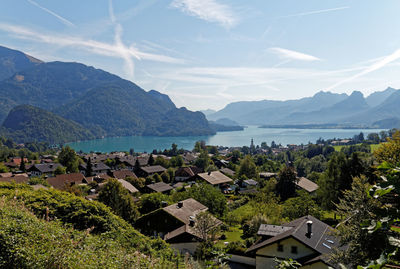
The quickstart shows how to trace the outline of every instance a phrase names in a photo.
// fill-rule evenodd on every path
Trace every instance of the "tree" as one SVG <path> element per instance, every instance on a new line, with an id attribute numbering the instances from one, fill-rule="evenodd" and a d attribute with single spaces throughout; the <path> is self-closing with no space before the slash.
<path id="1" fill-rule="evenodd" d="M 175 156 L 170 159 L 170 163 L 172 167 L 180 167 L 182 166 L 184 162 L 182 156 L 178 155 L 176 156 Z"/>
<path id="2" fill-rule="evenodd" d="M 152 154 L 150 154 L 148 162 L 148 163 L 151 167 L 153 165 L 155 161 Z"/>
<path id="3" fill-rule="evenodd" d="M 194 164 L 198 167 L 200 168 L 204 171 L 206 171 L 209 165 L 210 161 L 210 159 L 207 152 L 208 151 L 202 150 L 198 158 L 196 159 Z"/>
<path id="4" fill-rule="evenodd" d="M 305 215 L 311 215 L 317 218 L 321 218 L 321 211 L 318 206 L 309 194 L 302 190 L 298 192 L 299 197 L 290 198 L 285 201 L 283 205 L 283 211 L 282 215 L 290 220 L 296 219 Z"/>
<path id="5" fill-rule="evenodd" d="M 166 195 L 161 193 L 151 193 L 149 194 L 145 194 L 141 197 L 140 204 L 140 209 L 139 209 L 142 214 L 146 214 L 162 207 L 162 203 L 164 202 L 168 202 L 170 198 Z"/>
<path id="6" fill-rule="evenodd" d="M 190 198 L 192 198 L 196 200 L 209 208 L 209 212 L 215 215 L 219 216 L 223 216 L 227 209 L 226 198 L 219 190 L 208 184 L 201 184 L 190 187 L 188 191 L 176 193 L 172 194 L 172 199 L 176 202 L 184 200 Z"/>
<path id="7" fill-rule="evenodd" d="M 19 169 L 20 171 L 25 172 L 26 170 L 25 166 L 25 162 L 24 157 L 25 159 L 24 155 L 21 155 L 21 161 Z"/>
<path id="8" fill-rule="evenodd" d="M 59 166 L 55 169 L 54 174 L 57 175 L 66 174 L 66 168 L 62 166 Z"/>
<path id="9" fill-rule="evenodd" d="M 239 176 L 244 175 L 248 178 L 257 178 L 257 168 L 251 156 L 250 155 L 246 155 L 244 159 L 241 161 L 238 174 Z"/>
<path id="10" fill-rule="evenodd" d="M 67 172 L 72 173 L 78 172 L 79 160 L 79 159 L 74 150 L 68 146 L 64 147 L 62 147 L 61 151 L 58 156 L 58 159 L 61 164 L 66 167 Z"/>
<path id="11" fill-rule="evenodd" d="M 280 197 L 283 201 L 289 198 L 294 196 L 296 192 L 295 191 L 296 185 L 295 183 L 297 179 L 296 176 L 294 169 L 290 167 L 286 166 L 279 172 L 278 178 L 279 178 L 277 185 L 276 183 L 276 190 Z"/>
<path id="12" fill-rule="evenodd" d="M 132 197 L 126 189 L 122 185 L 118 180 L 114 179 L 110 179 L 103 187 L 99 193 L 99 201 L 102 202 L 111 208 L 114 212 L 114 213 L 118 215 L 130 223 L 133 224 L 138 217 L 139 217 L 139 213 L 135 205 Z"/>
<path id="13" fill-rule="evenodd" d="M 89 176 L 93 176 L 93 169 L 92 167 L 91 158 L 89 157 L 86 164 L 86 176 L 91 177 Z"/>
<path id="14" fill-rule="evenodd" d="M 134 187 L 140 190 L 145 187 L 145 179 L 141 177 L 137 178 L 138 177 L 133 177 L 129 176 L 125 178 L 125 180 L 132 184 Z"/>
<path id="15" fill-rule="evenodd" d="M 393 135 L 393 137 L 387 139 L 387 143 L 381 144 L 379 148 L 375 150 L 374 154 L 378 162 L 386 162 L 393 165 L 399 165 L 400 163 L 400 131 L 396 131 Z"/>
<path id="16" fill-rule="evenodd" d="M 374 230 L 369 229 L 365 225 L 366 221 L 371 219 L 378 220 L 375 212 L 379 211 L 380 206 L 379 202 L 369 195 L 368 191 L 370 187 L 365 177 L 354 178 L 351 189 L 344 191 L 344 194 L 337 205 L 337 213 L 346 219 L 337 226 L 337 235 L 339 236 L 342 245 L 348 245 L 347 250 L 337 251 L 333 256 L 334 260 L 338 261 L 345 264 L 358 265 L 366 265 L 371 260 L 378 259 L 388 242 L 387 238 L 382 231 L 370 232 Z"/>
<path id="17" fill-rule="evenodd" d="M 194 229 L 203 241 L 207 241 L 210 235 L 212 236 L 215 235 L 215 234 L 218 229 L 218 227 L 221 222 L 209 213 L 207 212 L 201 212 L 196 215 Z"/>

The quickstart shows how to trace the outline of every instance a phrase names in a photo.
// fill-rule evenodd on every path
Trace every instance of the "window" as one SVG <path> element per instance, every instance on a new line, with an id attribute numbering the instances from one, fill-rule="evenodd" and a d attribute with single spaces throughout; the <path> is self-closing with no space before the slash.
<path id="1" fill-rule="evenodd" d="M 278 243 L 277 251 L 279 252 L 283 252 L 283 245 L 279 244 Z"/>
<path id="2" fill-rule="evenodd" d="M 297 248 L 297 246 L 292 246 L 291 249 L 291 253 L 296 254 L 298 253 Z"/>

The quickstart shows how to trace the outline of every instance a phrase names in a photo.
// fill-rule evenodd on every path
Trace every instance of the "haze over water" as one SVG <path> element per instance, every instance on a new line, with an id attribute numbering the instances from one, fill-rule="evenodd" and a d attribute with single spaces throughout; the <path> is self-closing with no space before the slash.
<path id="1" fill-rule="evenodd" d="M 97 152 L 128 151 L 132 148 L 137 152 L 151 152 L 153 149 L 162 150 L 171 148 L 172 143 L 178 144 L 178 148 L 183 148 L 188 150 L 192 150 L 196 141 L 203 140 L 209 145 L 232 147 L 241 146 L 249 146 L 252 138 L 254 139 L 254 144 L 259 146 L 262 142 L 266 142 L 269 146 L 273 140 L 278 144 L 286 145 L 289 144 L 300 144 L 315 143 L 317 139 L 321 138 L 325 139 L 338 138 L 351 138 L 356 134 L 363 132 L 365 137 L 370 133 L 379 133 L 383 129 L 291 129 L 269 128 L 259 128 L 256 126 L 250 126 L 243 131 L 223 132 L 219 132 L 215 135 L 211 136 L 164 137 L 144 136 L 113 137 L 93 140 L 68 143 L 74 150 L 79 151 L 88 152 L 92 151 Z"/>

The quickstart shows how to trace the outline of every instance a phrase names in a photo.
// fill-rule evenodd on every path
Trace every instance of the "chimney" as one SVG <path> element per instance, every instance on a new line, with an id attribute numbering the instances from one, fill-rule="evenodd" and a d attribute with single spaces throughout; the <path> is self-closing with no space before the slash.
<path id="1" fill-rule="evenodd" d="M 194 216 L 190 216 L 189 219 L 189 226 L 194 227 L 195 223 L 195 221 Z"/>
<path id="2" fill-rule="evenodd" d="M 179 201 L 181 202 L 178 202 L 178 208 L 182 208 L 183 206 L 183 201 Z"/>
<path id="3" fill-rule="evenodd" d="M 312 234 L 312 226 L 313 222 L 310 220 L 308 221 L 307 222 L 307 235 L 306 233 L 307 237 L 308 237 L 310 238 Z"/>
<path id="4" fill-rule="evenodd" d="M 161 204 L 163 208 L 169 205 L 168 204 L 166 201 L 162 201 Z"/>
<path id="5" fill-rule="evenodd" d="M 211 171 L 208 171 L 208 175 L 212 174 L 211 173 Z"/>

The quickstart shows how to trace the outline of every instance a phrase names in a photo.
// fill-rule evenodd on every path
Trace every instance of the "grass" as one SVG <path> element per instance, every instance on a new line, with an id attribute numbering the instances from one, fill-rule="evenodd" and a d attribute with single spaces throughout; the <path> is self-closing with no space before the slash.
<path id="1" fill-rule="evenodd" d="M 243 233 L 243 232 L 240 228 L 240 226 L 232 226 L 228 228 L 230 229 L 222 234 L 225 234 L 227 239 L 221 240 L 220 239 L 216 245 L 219 247 L 223 247 L 224 246 L 224 242 L 228 242 L 243 241 L 243 240 L 241 237 Z"/>
<path id="2" fill-rule="evenodd" d="M 350 147 L 346 145 L 335 145 L 337 146 L 333 146 L 335 150 L 335 151 L 340 152 L 343 147 Z M 382 144 L 370 144 L 371 149 L 371 153 L 372 153 Z M 361 143 L 357 144 L 355 145 L 361 145 Z"/>

